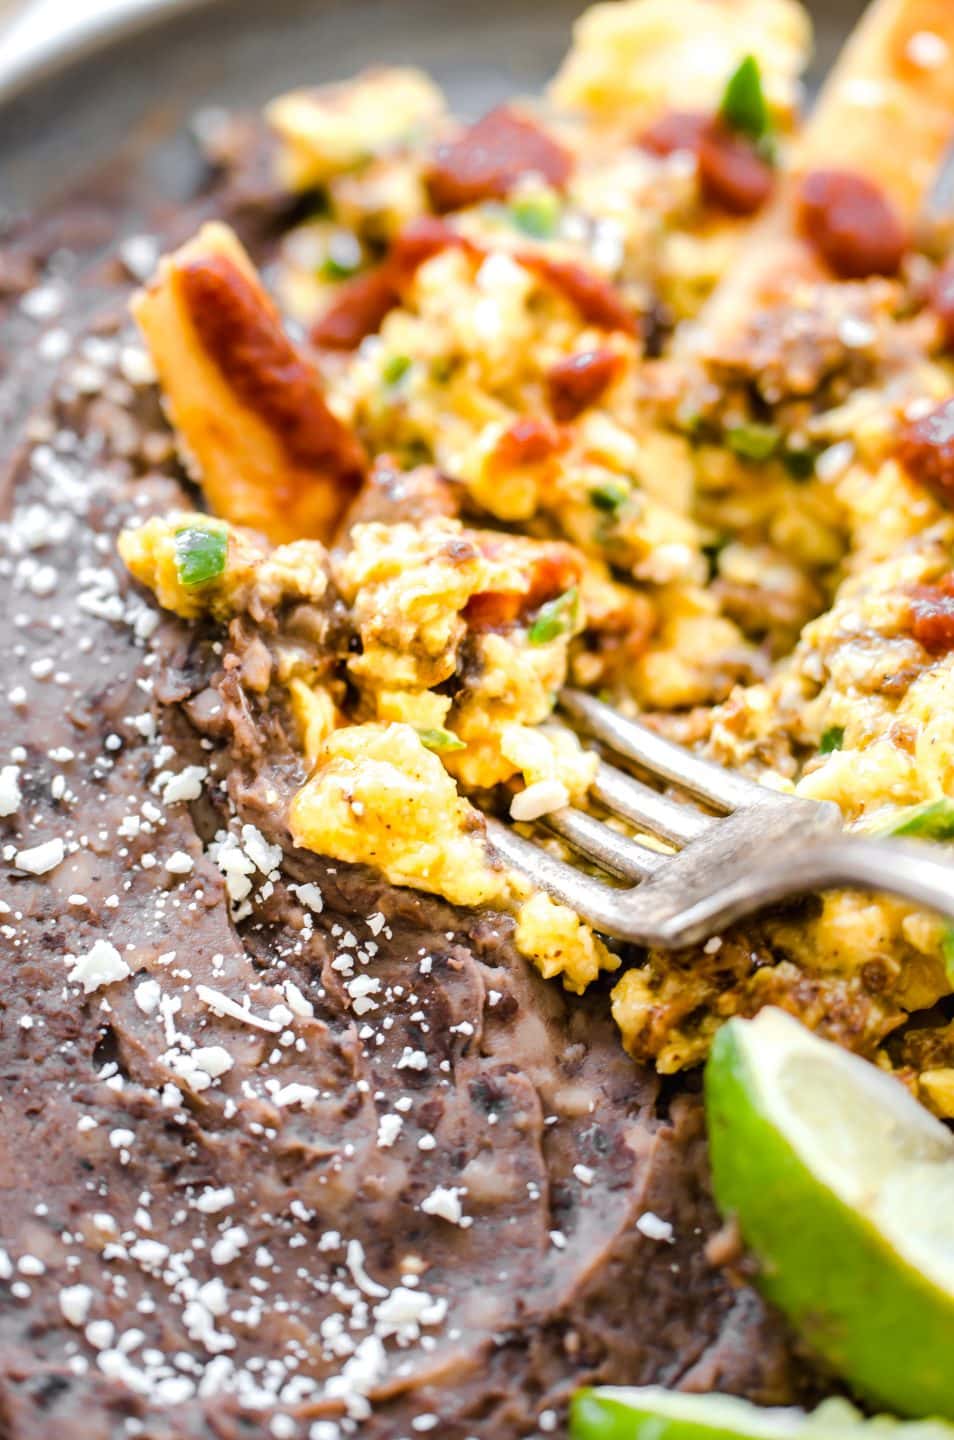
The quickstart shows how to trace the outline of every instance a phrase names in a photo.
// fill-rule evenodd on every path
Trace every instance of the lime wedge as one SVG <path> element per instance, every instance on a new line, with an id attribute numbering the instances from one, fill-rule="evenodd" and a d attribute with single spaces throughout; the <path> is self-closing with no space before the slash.
<path id="1" fill-rule="evenodd" d="M 683 1394 L 656 1387 L 634 1388 L 605 1388 L 578 1391 L 571 1404 L 570 1433 L 574 1440 L 954 1440 L 954 1429 L 940 1421 L 899 1422 L 883 1417 L 865 1421 L 850 1403 L 837 1399 L 827 1401 L 811 1414 L 795 1409 L 764 1409 L 737 1398 L 715 1394 L 699 1395 Z"/>
<path id="2" fill-rule="evenodd" d="M 723 1214 L 736 1216 L 744 1242 L 760 1262 L 759 1288 L 789 1317 L 811 1347 L 863 1396 L 899 1414 L 954 1418 L 954 1136 L 888 1074 L 816 1036 L 779 1010 L 767 1009 L 753 1021 L 731 1020 L 717 1035 L 706 1071 L 706 1101 L 715 1196 Z"/>

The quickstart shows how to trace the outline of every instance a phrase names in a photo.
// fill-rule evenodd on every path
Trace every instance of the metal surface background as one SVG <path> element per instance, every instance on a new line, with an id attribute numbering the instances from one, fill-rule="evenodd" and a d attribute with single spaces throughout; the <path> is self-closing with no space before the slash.
<path id="1" fill-rule="evenodd" d="M 73 22 L 24 54 L 0 43 L 0 207 L 10 212 L 46 199 L 79 181 L 130 139 L 140 147 L 152 181 L 163 192 L 175 194 L 176 177 L 185 158 L 181 124 L 193 110 L 204 105 L 253 106 L 289 85 L 345 77 L 371 62 L 415 63 L 434 73 L 461 114 L 471 114 L 511 93 L 538 89 L 554 69 L 567 46 L 572 19 L 586 6 L 578 0 L 266 0 L 112 0 L 79 12 Z M 814 76 L 823 73 L 865 0 L 813 0 L 817 37 Z"/>

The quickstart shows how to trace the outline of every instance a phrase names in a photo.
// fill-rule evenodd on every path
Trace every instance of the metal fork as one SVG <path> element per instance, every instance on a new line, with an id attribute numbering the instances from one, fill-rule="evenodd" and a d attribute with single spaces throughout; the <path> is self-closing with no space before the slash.
<path id="1" fill-rule="evenodd" d="M 628 883 L 624 888 L 581 872 L 498 821 L 488 821 L 492 844 L 500 856 L 604 933 L 647 946 L 675 948 L 700 942 L 765 905 L 815 890 L 840 887 L 888 892 L 954 919 L 954 863 L 939 857 L 937 846 L 845 834 L 838 806 L 775 792 L 667 740 L 585 693 L 564 690 L 559 706 L 571 724 L 653 780 L 669 783 L 722 813 L 714 816 L 685 801 L 670 798 L 602 759 L 590 794 L 604 810 L 673 845 L 676 853 L 665 853 L 620 834 L 593 815 L 568 807 L 542 817 L 541 823 L 606 873 Z"/>

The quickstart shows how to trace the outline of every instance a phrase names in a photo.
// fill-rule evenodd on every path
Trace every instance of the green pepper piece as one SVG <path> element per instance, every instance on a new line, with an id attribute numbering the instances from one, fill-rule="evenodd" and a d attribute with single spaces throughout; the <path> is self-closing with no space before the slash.
<path id="1" fill-rule="evenodd" d="M 616 514 L 623 506 L 629 498 L 631 493 L 630 488 L 623 481 L 609 480 L 592 489 L 589 493 L 589 498 L 594 507 L 609 514 Z"/>
<path id="2" fill-rule="evenodd" d="M 382 367 L 382 376 L 386 384 L 392 386 L 397 384 L 411 367 L 412 361 L 409 356 L 398 354 L 387 358 Z"/>
<path id="3" fill-rule="evenodd" d="M 447 729 L 436 727 L 438 728 L 418 728 L 418 734 L 422 744 L 430 750 L 437 752 L 457 751 L 466 748 L 466 743 Z"/>
<path id="4" fill-rule="evenodd" d="M 180 527 L 175 533 L 174 548 L 176 571 L 179 582 L 186 589 L 199 588 L 220 579 L 226 569 L 228 546 L 228 532 L 226 526 L 214 521 Z"/>
<path id="5" fill-rule="evenodd" d="M 818 749 L 819 755 L 827 755 L 842 748 L 844 742 L 845 730 L 843 726 L 834 725 L 825 729 L 821 736 Z"/>
<path id="6" fill-rule="evenodd" d="M 759 64 L 755 57 L 749 53 L 740 63 L 727 82 L 719 110 L 720 117 L 728 127 L 757 143 L 763 141 L 771 132 L 771 118 L 764 94 Z"/>
<path id="7" fill-rule="evenodd" d="M 938 841 L 954 840 L 954 802 L 945 797 L 934 801 L 915 805 L 903 810 L 883 829 L 879 829 L 878 833 L 895 836 L 920 838 Z"/>
<path id="8" fill-rule="evenodd" d="M 529 642 L 534 645 L 546 644 L 573 630 L 577 622 L 579 598 L 578 589 L 574 586 L 556 598 L 542 605 L 529 631 Z"/>
<path id="9" fill-rule="evenodd" d="M 512 224 L 526 235 L 538 239 L 550 239 L 556 234 L 562 214 L 562 206 L 558 196 L 552 192 L 547 191 L 515 198 L 509 206 L 509 213 Z"/>
<path id="10" fill-rule="evenodd" d="M 742 459 L 754 462 L 763 462 L 769 459 L 777 449 L 781 438 L 780 432 L 776 426 L 758 422 L 748 422 L 729 429 L 725 437 L 729 449 Z"/>

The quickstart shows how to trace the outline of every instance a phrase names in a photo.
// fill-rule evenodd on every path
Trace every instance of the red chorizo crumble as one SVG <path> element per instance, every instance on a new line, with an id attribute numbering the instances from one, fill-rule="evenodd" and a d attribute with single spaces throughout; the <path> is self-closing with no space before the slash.
<path id="1" fill-rule="evenodd" d="M 567 151 L 531 120 L 507 106 L 498 106 L 453 140 L 439 147 L 427 175 L 428 192 L 434 208 L 440 212 L 456 210 L 488 200 L 505 198 L 523 176 L 531 173 L 539 175 L 550 185 L 561 189 L 571 174 L 572 160 Z"/>
<path id="2" fill-rule="evenodd" d="M 665 157 L 680 151 L 697 153 L 702 136 L 710 121 L 710 117 L 703 112 L 681 111 L 674 110 L 663 114 L 637 137 L 637 143 L 644 149 L 661 157 Z"/>
<path id="3" fill-rule="evenodd" d="M 545 417 L 525 416 L 512 423 L 499 439 L 494 452 L 494 460 L 503 467 L 520 467 L 540 463 L 566 448 L 567 440 L 558 427 Z"/>
<path id="4" fill-rule="evenodd" d="M 529 589 L 519 592 L 496 591 L 473 595 L 463 611 L 468 625 L 473 631 L 504 630 L 525 620 L 546 603 L 564 594 L 580 581 L 582 571 L 579 557 L 570 547 L 561 543 L 554 543 L 536 559 L 529 577 Z M 493 546 L 491 542 L 481 547 L 492 552 Z"/>
<path id="5" fill-rule="evenodd" d="M 575 306 L 583 320 L 600 328 L 634 334 L 637 330 L 636 321 L 620 294 L 609 281 L 574 262 L 561 260 L 536 252 L 519 253 L 516 258 L 546 282 L 562 292 L 569 302 Z"/>
<path id="6" fill-rule="evenodd" d="M 947 261 L 937 272 L 930 293 L 930 303 L 941 324 L 945 346 L 949 349 L 954 349 L 954 258 Z"/>
<path id="7" fill-rule="evenodd" d="M 400 304 L 402 289 L 412 278 L 421 265 L 444 249 L 457 247 L 479 256 L 481 249 L 438 217 L 422 216 L 410 223 L 396 239 L 387 258 L 374 270 L 346 281 L 339 287 L 329 307 L 311 328 L 312 342 L 322 348 L 349 351 L 355 349 L 366 336 L 377 332 L 389 312 Z"/>
<path id="8" fill-rule="evenodd" d="M 698 151 L 699 175 L 704 198 L 732 214 L 750 215 L 758 211 L 770 196 L 774 183 L 773 169 L 759 154 L 751 142 L 744 137 L 733 133 L 717 121 L 713 121 L 701 134 Z"/>
<path id="9" fill-rule="evenodd" d="M 899 269 L 908 241 L 902 222 L 879 187 L 863 175 L 850 171 L 831 169 L 810 172 L 802 181 L 797 199 L 797 216 L 799 227 L 818 255 L 837 276 L 846 279 L 861 279 L 875 274 L 894 275 Z"/>
<path id="10" fill-rule="evenodd" d="M 901 432 L 897 450 L 898 458 L 911 477 L 923 485 L 939 500 L 946 505 L 954 504 L 954 399 L 945 402 L 921 418 L 908 422 Z"/>
<path id="11" fill-rule="evenodd" d="M 576 353 L 559 361 L 550 368 L 547 378 L 550 408 L 555 418 L 561 422 L 571 421 L 597 401 L 617 375 L 621 364 L 621 356 L 607 348 Z"/>
<path id="12" fill-rule="evenodd" d="M 944 654 L 954 649 L 954 572 L 942 578 L 937 584 L 918 586 L 911 591 L 911 632 L 915 640 L 932 654 Z"/>
<path id="13" fill-rule="evenodd" d="M 671 111 L 658 119 L 639 136 L 638 142 L 642 148 L 662 157 L 681 151 L 691 152 L 697 157 L 700 184 L 706 201 L 733 214 L 744 215 L 756 213 L 772 192 L 774 178 L 772 168 L 758 153 L 751 141 L 732 131 L 716 117 L 696 112 Z"/>

